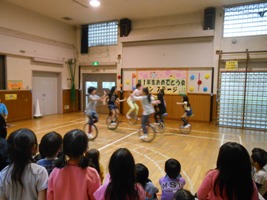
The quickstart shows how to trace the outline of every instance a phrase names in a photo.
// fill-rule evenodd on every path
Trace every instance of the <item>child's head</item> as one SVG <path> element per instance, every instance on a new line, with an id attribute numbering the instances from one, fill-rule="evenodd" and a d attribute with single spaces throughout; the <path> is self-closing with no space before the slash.
<path id="1" fill-rule="evenodd" d="M 253 166 L 259 169 L 261 169 L 267 164 L 266 161 L 267 161 L 266 156 L 266 151 L 262 149 L 256 149 L 258 150 L 253 149 L 252 152 L 251 159 L 252 157 L 252 162 Z"/>
<path id="2" fill-rule="evenodd" d="M 149 180 L 148 179 L 149 175 L 149 171 L 147 167 L 144 165 L 140 163 L 139 163 L 135 165 L 136 179 L 137 182 L 140 183 L 145 189 L 146 184 Z"/>
<path id="3" fill-rule="evenodd" d="M 159 92 L 160 94 L 165 95 L 165 93 L 164 89 L 160 89 Z"/>
<path id="4" fill-rule="evenodd" d="M 124 148 L 120 148 L 113 153 L 110 159 L 109 166 L 109 170 L 112 181 L 116 182 L 117 183 L 122 183 L 126 184 L 128 181 L 133 183 L 135 180 L 135 162 L 133 157 L 131 153 L 128 149 Z"/>
<path id="5" fill-rule="evenodd" d="M 39 147 L 39 151 L 41 155 L 42 158 L 49 158 L 56 157 L 61 148 L 62 144 L 62 136 L 56 132 L 53 131 L 48 133 L 42 137 Z"/>
<path id="6" fill-rule="evenodd" d="M 149 93 L 148 87 L 144 87 L 142 91 L 144 95 L 148 95 Z"/>
<path id="7" fill-rule="evenodd" d="M 112 94 L 116 93 L 117 88 L 115 87 L 117 86 L 113 86 L 110 90 L 110 94 Z"/>
<path id="8" fill-rule="evenodd" d="M 184 101 L 189 102 L 189 99 L 187 95 L 183 95 L 182 98 L 183 98 L 183 102 L 186 102 Z"/>
<path id="9" fill-rule="evenodd" d="M 174 200 L 194 200 L 195 198 L 189 191 L 184 189 L 181 189 L 177 191 L 174 195 Z"/>
<path id="10" fill-rule="evenodd" d="M 250 173 L 251 171 L 250 157 L 246 149 L 241 145 L 237 143 L 233 142 L 227 142 L 220 147 L 219 153 L 217 161 L 217 168 L 218 170 L 222 170 L 224 172 L 238 173 L 239 174 L 243 169 L 243 173 Z"/>
<path id="11" fill-rule="evenodd" d="M 57 164 L 56 162 L 56 167 L 61 168 L 62 168 L 66 165 L 67 159 L 66 161 L 66 156 L 73 160 L 75 160 L 79 161 L 79 166 L 83 168 L 86 167 L 86 163 L 85 165 L 83 158 L 83 155 L 86 151 L 88 147 L 88 138 L 86 134 L 81 130 L 77 129 L 75 129 L 66 133 L 63 139 L 63 155 L 59 158 Z"/>
<path id="12" fill-rule="evenodd" d="M 100 167 L 99 163 L 100 155 L 99 151 L 96 149 L 91 149 L 87 151 L 86 150 L 85 157 L 89 162 L 89 166 L 95 168 L 100 174 Z"/>
<path id="13" fill-rule="evenodd" d="M 178 160 L 174 159 L 170 158 L 172 159 L 168 159 L 165 163 L 165 171 L 170 178 L 173 179 L 174 179 L 180 174 L 181 170 L 181 166 Z"/>
<path id="14" fill-rule="evenodd" d="M 138 89 L 138 91 L 141 87 L 141 83 L 137 83 L 136 85 L 136 89 Z"/>
<path id="15" fill-rule="evenodd" d="M 89 87 L 88 90 L 88 94 L 95 94 L 96 92 L 96 88 L 94 87 Z"/>
<path id="16" fill-rule="evenodd" d="M 124 148 L 120 148 L 113 153 L 110 159 L 109 166 L 110 179 L 111 181 L 108 186 L 105 194 L 106 198 L 111 199 L 127 199 L 125 198 L 136 199 L 137 195 L 135 185 L 135 162 L 133 157 L 131 153 L 128 149 Z"/>
<path id="17" fill-rule="evenodd" d="M 38 145 L 36 136 L 33 131 L 29 130 L 31 129 L 22 128 L 15 131 L 10 134 L 7 141 L 8 143 L 8 150 L 11 162 L 13 166 L 11 174 L 11 178 L 14 182 L 19 183 L 19 185 L 23 187 L 22 178 L 23 173 L 27 165 L 31 162 L 33 161 L 32 156 L 35 155 Z"/>

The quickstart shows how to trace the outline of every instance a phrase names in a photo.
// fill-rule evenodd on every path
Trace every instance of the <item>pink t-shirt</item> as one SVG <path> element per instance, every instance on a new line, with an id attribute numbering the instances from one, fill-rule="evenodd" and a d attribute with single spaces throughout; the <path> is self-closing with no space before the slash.
<path id="1" fill-rule="evenodd" d="M 94 200 L 93 194 L 100 186 L 101 181 L 97 171 L 90 167 L 83 169 L 75 165 L 68 165 L 61 169 L 55 167 L 50 175 L 48 183 L 47 200 Z"/>
<path id="2" fill-rule="evenodd" d="M 109 183 L 109 181 L 106 181 L 101 187 L 97 189 L 97 190 L 94 194 L 94 196 L 95 200 L 105 200 L 105 194 L 107 187 Z M 144 200 L 146 197 L 146 193 L 143 188 L 140 184 L 136 184 L 136 188 L 138 192 L 139 196 L 138 200 Z"/>
<path id="3" fill-rule="evenodd" d="M 215 196 L 213 189 L 214 184 L 216 179 L 218 175 L 218 170 L 211 170 L 206 176 L 203 181 L 199 189 L 198 190 L 197 194 L 198 200 L 223 200 L 221 197 L 217 196 Z M 254 188 L 254 192 L 253 192 L 251 200 L 257 200 L 259 199 L 258 195 L 258 191 L 256 186 L 254 182 L 253 181 Z"/>

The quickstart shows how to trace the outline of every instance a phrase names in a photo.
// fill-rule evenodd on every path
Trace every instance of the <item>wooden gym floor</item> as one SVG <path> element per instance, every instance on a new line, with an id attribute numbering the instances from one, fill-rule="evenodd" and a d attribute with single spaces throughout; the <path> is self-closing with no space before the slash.
<path id="1" fill-rule="evenodd" d="M 89 148 L 97 148 L 100 152 L 102 165 L 105 167 L 105 173 L 107 172 L 107 168 L 110 156 L 117 149 L 121 147 L 128 148 L 134 156 L 136 163 L 143 163 L 149 168 L 150 174 L 150 178 L 156 186 L 160 189 L 158 182 L 159 178 L 164 176 L 164 164 L 167 159 L 172 158 L 178 159 L 182 167 L 182 175 L 186 180 L 185 188 L 190 190 L 193 194 L 196 192 L 204 177 L 209 169 L 215 168 L 219 148 L 224 142 L 233 141 L 239 143 L 245 146 L 250 154 L 253 147 L 258 147 L 266 149 L 267 133 L 262 131 L 235 129 L 218 127 L 213 124 L 192 122 L 192 132 L 188 135 L 184 135 L 179 132 L 179 122 L 172 120 L 165 120 L 166 128 L 164 133 L 157 133 L 155 140 L 150 143 L 143 142 L 139 139 L 137 131 L 140 126 L 140 122 L 135 125 L 130 125 L 124 116 L 119 116 L 120 124 L 118 128 L 114 131 L 108 129 L 105 124 L 106 115 L 100 115 L 100 121 L 96 124 L 99 130 L 99 134 L 95 141 L 89 142 Z M 51 131 L 55 131 L 63 135 L 70 130 L 78 128 L 83 130 L 83 126 L 87 119 L 83 112 L 78 113 L 62 114 L 46 116 L 42 118 L 15 122 L 11 123 L 8 129 L 8 133 L 21 128 L 30 128 L 36 133 L 39 143 L 43 135 Z"/>

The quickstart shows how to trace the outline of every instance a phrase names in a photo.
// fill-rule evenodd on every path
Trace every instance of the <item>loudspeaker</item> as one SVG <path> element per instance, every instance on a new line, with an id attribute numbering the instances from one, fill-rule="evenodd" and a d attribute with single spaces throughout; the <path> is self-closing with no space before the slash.
<path id="1" fill-rule="evenodd" d="M 123 18 L 125 19 L 121 19 L 120 22 L 120 37 L 124 37 L 128 36 L 131 30 L 131 20 L 127 18 Z"/>
<path id="2" fill-rule="evenodd" d="M 87 54 L 88 52 L 88 25 L 85 25 L 81 27 L 81 54 Z"/>
<path id="3" fill-rule="evenodd" d="M 204 30 L 208 30 L 215 29 L 215 23 L 216 9 L 213 7 L 208 7 L 210 8 L 206 8 L 204 11 Z"/>

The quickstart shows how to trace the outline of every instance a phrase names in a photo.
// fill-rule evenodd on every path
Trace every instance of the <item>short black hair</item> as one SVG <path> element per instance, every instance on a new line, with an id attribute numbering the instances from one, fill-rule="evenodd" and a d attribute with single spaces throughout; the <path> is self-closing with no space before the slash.
<path id="1" fill-rule="evenodd" d="M 136 85 L 136 89 L 137 88 L 141 87 L 141 83 L 137 83 Z"/>
<path id="2" fill-rule="evenodd" d="M 39 147 L 39 151 L 41 155 L 42 158 L 48 157 L 49 158 L 56 156 L 56 154 L 60 149 L 62 145 L 62 136 L 58 133 L 53 131 L 48 133 L 42 137 Z"/>
<path id="3" fill-rule="evenodd" d="M 253 162 L 257 162 L 262 169 L 267 163 L 266 151 L 265 151 L 261 149 L 261 150 L 256 151 L 252 151 L 252 153 L 251 157 L 253 161 Z"/>
<path id="4" fill-rule="evenodd" d="M 181 165 L 178 160 L 171 158 L 172 159 L 168 159 L 165 163 L 165 171 L 170 178 L 173 179 L 174 179 L 180 174 L 181 170 Z"/>
<path id="5" fill-rule="evenodd" d="M 89 87 L 88 90 L 88 94 L 89 94 L 93 93 L 91 92 L 97 89 L 94 87 Z"/>
<path id="6" fill-rule="evenodd" d="M 149 175 L 149 171 L 147 167 L 141 163 L 137 163 L 135 166 L 136 177 L 136 181 L 142 185 L 145 190 L 145 187 L 147 183 L 148 181 L 149 183 L 149 178 L 148 180 Z"/>
<path id="7" fill-rule="evenodd" d="M 174 200 L 194 200 L 195 198 L 192 194 L 192 193 L 187 190 L 183 189 L 181 189 L 177 191 L 176 192 L 174 195 Z"/>

